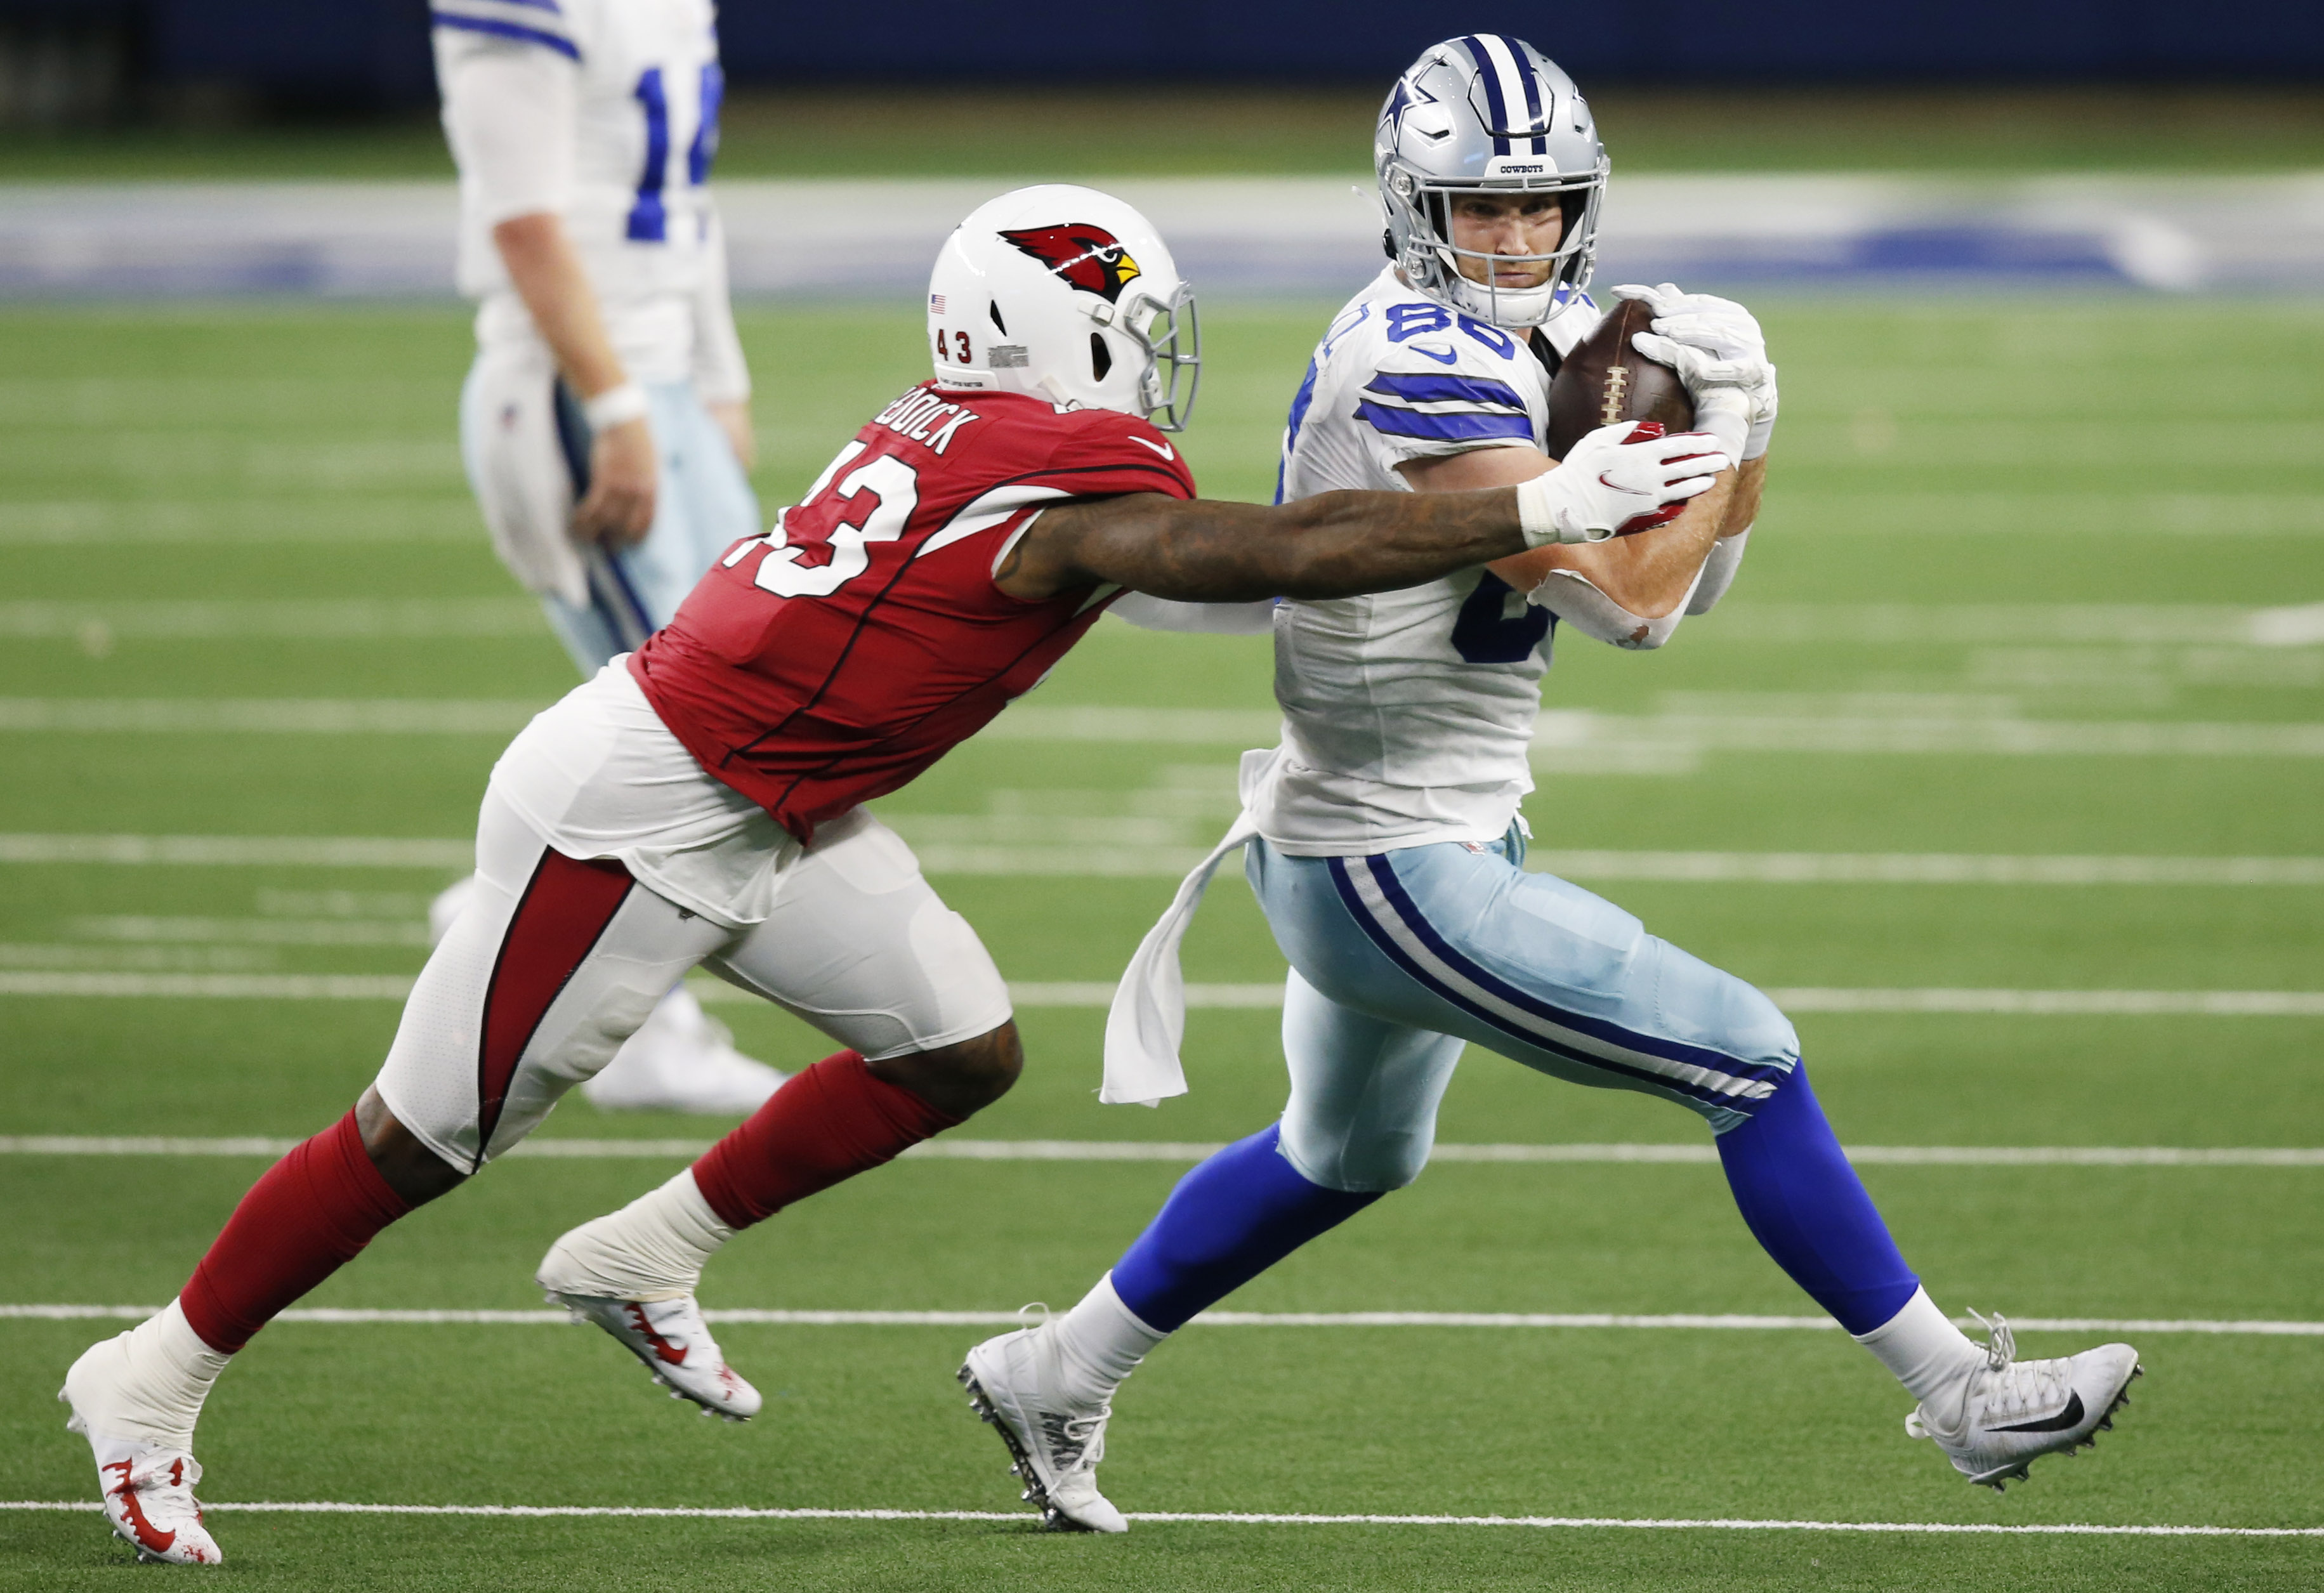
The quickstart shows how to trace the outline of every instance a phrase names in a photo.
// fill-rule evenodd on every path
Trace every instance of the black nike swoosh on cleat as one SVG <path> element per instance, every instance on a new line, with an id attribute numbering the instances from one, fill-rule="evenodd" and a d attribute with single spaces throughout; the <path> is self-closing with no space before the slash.
<path id="1" fill-rule="evenodd" d="M 2085 1413 L 2083 1404 L 2078 1391 L 2071 1394 L 2067 1407 L 2054 1417 L 2008 1426 L 1987 1428 L 1987 1432 L 2048 1432 L 2070 1430 L 2081 1423 Z"/>

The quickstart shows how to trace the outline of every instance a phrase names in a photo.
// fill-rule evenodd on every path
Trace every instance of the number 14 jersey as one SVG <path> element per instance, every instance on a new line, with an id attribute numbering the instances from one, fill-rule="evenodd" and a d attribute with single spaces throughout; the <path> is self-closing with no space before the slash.
<path id="1" fill-rule="evenodd" d="M 736 543 L 702 579 L 671 622 L 632 655 L 630 668 L 659 718 L 712 776 L 759 804 L 803 842 L 816 824 L 903 786 L 1031 688 L 1091 626 L 1120 588 L 1102 585 L 1026 602 L 994 585 L 994 569 L 1042 506 L 1069 498 L 1147 493 L 1193 498 L 1194 481 L 1174 446 L 1144 419 L 1104 410 L 1061 410 L 1045 401 L 1007 392 L 947 392 L 928 382 L 913 388 L 872 419 L 769 533 Z"/>
<path id="2" fill-rule="evenodd" d="M 1527 753 L 1551 649 L 1552 617 L 1485 570 L 1476 568 L 1404 590 L 1350 599 L 1283 603 L 1275 618 L 1276 694 L 1285 716 L 1283 741 L 1253 795 L 1253 815 L 1268 842 L 1289 855 L 1356 855 L 1443 842 L 1489 843 L 1501 836 L 1532 785 Z M 1406 288 L 1391 266 L 1343 308 L 1317 348 L 1289 411 L 1277 500 L 1288 502 L 1333 490 L 1406 490 L 1397 464 L 1492 447 L 1541 447 L 1552 367 L 1517 334 L 1456 313 Z M 1599 311 L 1584 296 L 1541 330 L 1559 358 L 1594 329 Z"/>

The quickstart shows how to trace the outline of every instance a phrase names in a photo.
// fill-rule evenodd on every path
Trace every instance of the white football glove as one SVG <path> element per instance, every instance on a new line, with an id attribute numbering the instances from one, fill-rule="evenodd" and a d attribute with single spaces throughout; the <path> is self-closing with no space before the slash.
<path id="1" fill-rule="evenodd" d="M 1638 353 L 1674 368 L 1700 409 L 1716 389 L 1731 389 L 1742 397 L 1741 417 L 1745 428 L 1738 456 L 1747 461 L 1766 454 L 1777 410 L 1776 368 L 1767 360 L 1764 336 L 1755 318 L 1742 305 L 1717 296 L 1684 293 L 1671 282 L 1651 288 L 1635 284 L 1615 287 L 1613 298 L 1644 301 L 1654 312 L 1651 332 L 1636 335 L 1631 341 Z M 1698 416 L 1698 421 L 1723 433 L 1718 420 L 1737 408 L 1732 400 L 1714 400 L 1712 416 Z"/>
<path id="2" fill-rule="evenodd" d="M 1711 434 L 1698 431 L 1665 435 L 1659 424 L 1624 421 L 1600 428 L 1577 440 L 1560 466 L 1520 483 L 1517 489 L 1521 526 L 1528 546 L 1594 542 L 1653 529 L 1678 518 L 1688 500 L 1712 487 L 1717 473 L 1731 466 L 1731 457 Z"/>

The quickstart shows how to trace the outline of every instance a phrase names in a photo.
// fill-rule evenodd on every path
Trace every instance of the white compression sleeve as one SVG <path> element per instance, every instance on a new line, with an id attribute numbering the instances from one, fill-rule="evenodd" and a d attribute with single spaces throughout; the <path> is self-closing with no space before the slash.
<path id="1" fill-rule="evenodd" d="M 1690 615 L 1708 613 L 1724 595 L 1733 582 L 1744 555 L 1749 533 L 1748 529 L 1715 541 L 1683 612 Z"/>
<path id="2" fill-rule="evenodd" d="M 706 202 L 709 230 L 705 244 L 701 281 L 695 297 L 692 373 L 697 397 L 706 403 L 739 402 L 751 397 L 752 382 L 731 308 L 725 233 L 714 200 Z"/>
<path id="3" fill-rule="evenodd" d="M 1189 603 L 1158 599 L 1140 593 L 1130 593 L 1116 600 L 1108 612 L 1135 626 L 1151 631 L 1213 634 L 1253 635 L 1271 633 L 1277 601 L 1233 603 Z"/>
<path id="4" fill-rule="evenodd" d="M 440 76 L 446 128 L 457 167 L 480 198 L 480 214 L 487 227 L 521 215 L 563 212 L 576 189 L 577 64 L 553 51 L 475 36 L 463 38 L 444 61 Z"/>
<path id="5" fill-rule="evenodd" d="M 1573 571 L 1554 570 L 1528 594 L 1528 602 L 1550 610 L 1562 622 L 1598 640 L 1625 649 L 1649 650 L 1665 645 L 1687 612 L 1703 577 L 1700 571 L 1687 598 L 1666 615 L 1653 619 L 1635 614 L 1612 600 L 1586 577 Z"/>

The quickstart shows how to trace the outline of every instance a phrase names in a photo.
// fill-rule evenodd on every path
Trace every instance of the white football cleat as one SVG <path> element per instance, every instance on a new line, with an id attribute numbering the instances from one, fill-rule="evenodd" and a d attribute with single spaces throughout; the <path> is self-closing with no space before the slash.
<path id="1" fill-rule="evenodd" d="M 2044 1455 L 2095 1446 L 2095 1432 L 2112 1428 L 2111 1413 L 2128 1404 L 2127 1385 L 2144 1373 L 2134 1348 L 2111 1343 L 2068 1358 L 2015 1362 L 2013 1330 L 1998 1313 L 1991 1321 L 1977 1317 L 1987 1329 L 1987 1363 L 1969 1377 L 1958 1408 L 1941 1413 L 1923 1404 L 1904 1419 L 1908 1437 L 1932 1439 L 1969 1482 L 2002 1491 L 2005 1480 L 2027 1478 L 2031 1461 Z"/>
<path id="2" fill-rule="evenodd" d="M 147 1563 L 218 1565 L 222 1553 L 204 1525 L 201 1507 L 192 1492 L 202 1473 L 189 1451 L 148 1440 L 109 1432 L 90 1420 L 92 1413 L 99 1423 L 113 1406 L 107 1375 L 124 1354 L 116 1338 L 93 1346 L 73 1364 L 57 1397 L 73 1410 L 66 1429 L 88 1438 L 97 1465 L 104 1511 L 115 1533 Z"/>
<path id="3" fill-rule="evenodd" d="M 736 1050 L 731 1032 L 703 1011 L 697 999 L 681 985 L 667 994 L 603 1070 L 580 1086 L 589 1102 L 604 1110 L 666 1110 L 696 1114 L 740 1117 L 756 1111 L 785 1081 L 784 1073 Z"/>
<path id="4" fill-rule="evenodd" d="M 733 1422 L 747 1421 L 759 1413 L 764 1401 L 757 1390 L 726 1365 L 724 1355 L 704 1320 L 698 1303 L 692 1294 L 655 1302 L 637 1302 L 551 1291 L 545 1296 L 550 1303 L 564 1306 L 576 1322 L 597 1324 L 638 1358 L 673 1397 L 697 1404 L 706 1417 L 715 1414 Z"/>
<path id="5" fill-rule="evenodd" d="M 1001 1335 L 973 1347 L 957 1375 L 976 1413 L 997 1430 L 1012 1458 L 1011 1471 L 1026 1484 L 1022 1496 L 1043 1511 L 1045 1525 L 1053 1530 L 1125 1533 L 1128 1521 L 1098 1490 L 1094 1471 L 1104 1452 L 1104 1431 L 1111 1412 L 1110 1402 L 1088 1408 L 1059 1397 L 1055 1328 L 1047 1323 Z"/>

